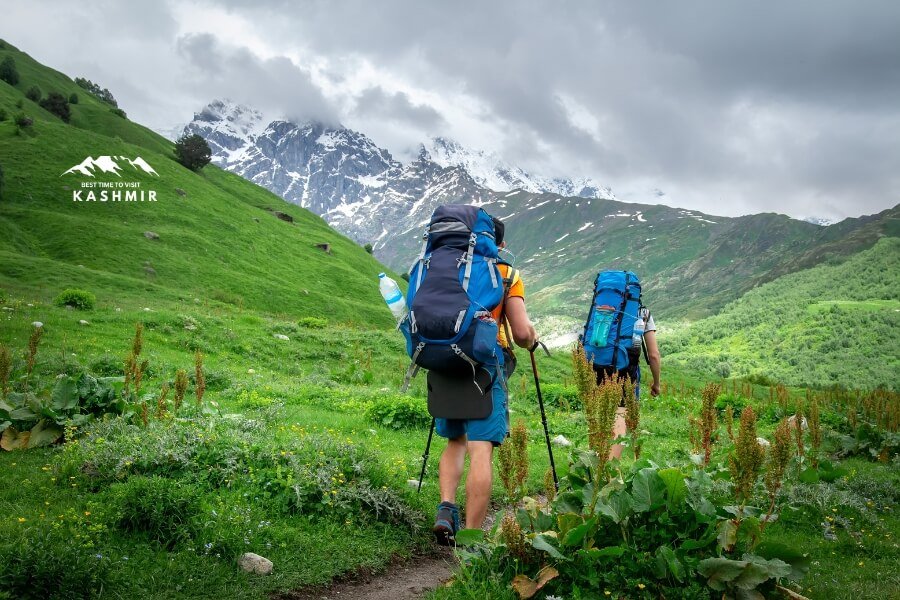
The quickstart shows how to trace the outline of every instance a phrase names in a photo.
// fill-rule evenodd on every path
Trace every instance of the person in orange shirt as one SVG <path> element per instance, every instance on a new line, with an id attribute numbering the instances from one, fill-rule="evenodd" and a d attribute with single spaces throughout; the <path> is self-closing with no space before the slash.
<path id="1" fill-rule="evenodd" d="M 509 432 L 508 399 L 504 383 L 498 377 L 493 390 L 493 411 L 485 419 L 436 419 L 436 431 L 438 435 L 447 438 L 448 442 L 439 462 L 439 480 L 441 499 L 433 531 L 439 543 L 449 545 L 460 526 L 459 512 L 456 502 L 457 490 L 462 477 L 466 455 L 469 455 L 470 465 L 466 483 L 466 528 L 480 528 L 486 515 L 492 484 L 492 461 L 493 449 L 504 441 Z M 492 313 L 499 326 L 498 343 L 504 354 L 503 378 L 507 381 L 517 365 L 508 337 L 519 347 L 531 349 L 535 346 L 538 336 L 526 310 L 524 285 L 516 270 L 509 265 L 502 263 L 498 265 L 508 289 L 503 301 Z M 505 227 L 499 219 L 493 216 L 495 231 L 495 240 L 501 249 L 507 246 L 504 239 Z"/>

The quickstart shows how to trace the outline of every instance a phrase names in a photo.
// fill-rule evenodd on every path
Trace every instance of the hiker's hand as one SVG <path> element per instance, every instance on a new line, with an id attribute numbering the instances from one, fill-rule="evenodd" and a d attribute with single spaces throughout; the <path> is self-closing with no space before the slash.
<path id="1" fill-rule="evenodd" d="M 651 388 L 650 392 L 652 397 L 656 397 L 659 396 L 660 392 L 660 386 L 658 382 L 653 382 L 651 386 Z"/>

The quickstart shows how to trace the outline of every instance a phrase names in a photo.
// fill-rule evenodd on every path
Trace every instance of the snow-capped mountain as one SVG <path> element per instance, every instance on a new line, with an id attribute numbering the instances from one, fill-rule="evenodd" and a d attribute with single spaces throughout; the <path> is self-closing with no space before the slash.
<path id="1" fill-rule="evenodd" d="M 449 202 L 485 202 L 492 192 L 477 184 L 463 168 L 442 167 L 422 152 L 417 159 L 405 165 L 395 160 L 387 150 L 380 148 L 364 134 L 339 126 L 332 126 L 319 122 L 295 123 L 284 120 L 268 120 L 258 111 L 227 101 L 214 101 L 197 114 L 184 129 L 184 133 L 201 135 L 207 140 L 213 153 L 213 162 L 266 188 L 287 200 L 320 215 L 332 226 L 361 243 L 372 243 L 376 250 L 393 233 L 423 225 L 437 204 Z"/>
<path id="2" fill-rule="evenodd" d="M 533 176 L 517 166 L 509 165 L 498 154 L 469 149 L 452 140 L 436 136 L 421 146 L 430 159 L 444 167 L 456 166 L 464 168 L 478 184 L 498 192 L 504 192 L 516 189 L 537 193 L 552 193 L 564 196 L 577 196 L 586 198 L 615 199 L 611 189 L 601 185 L 589 178 L 570 179 Z"/>
<path id="3" fill-rule="evenodd" d="M 295 123 L 280 119 L 270 120 L 257 110 L 225 100 L 216 100 L 197 113 L 182 132 L 202 135 L 209 143 L 215 164 L 236 173 L 321 216 L 333 227 L 362 243 L 372 243 L 376 250 L 397 232 L 408 232 L 425 224 L 436 205 L 449 202 L 486 203 L 498 197 L 497 192 L 518 189 L 592 198 L 613 198 L 610 191 L 589 180 L 540 179 L 505 163 L 496 155 L 468 150 L 449 140 L 437 138 L 422 146 L 416 159 L 407 164 L 401 163 L 363 134 L 346 128 L 317 122 Z"/>

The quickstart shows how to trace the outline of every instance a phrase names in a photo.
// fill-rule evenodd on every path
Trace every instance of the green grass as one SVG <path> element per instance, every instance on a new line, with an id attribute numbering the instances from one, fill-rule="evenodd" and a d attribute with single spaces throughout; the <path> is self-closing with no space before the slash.
<path id="1" fill-rule="evenodd" d="M 0 288 L 48 299 L 67 287 L 81 287 L 96 294 L 99 304 L 109 306 L 126 296 L 153 304 L 157 299 L 217 301 L 284 315 L 325 317 L 337 322 L 354 322 L 388 326 L 391 318 L 382 308 L 375 277 L 384 268 L 359 246 L 333 231 L 319 218 L 240 178 L 210 166 L 195 174 L 175 162 L 170 142 L 138 125 L 109 113 L 107 107 L 63 76 L 40 65 L 8 46 L 0 56 L 14 55 L 22 79 L 15 89 L 0 81 L 0 107 L 15 115 L 17 101 L 23 101 L 23 111 L 35 120 L 34 125 L 19 132 L 11 119 L 0 123 L 0 161 L 7 181 L 0 205 Z M 125 168 L 122 179 L 139 181 L 143 188 L 158 191 L 157 203 L 81 203 L 72 201 L 72 190 L 91 178 L 63 172 L 87 156 L 141 156 L 158 172 L 159 178 Z M 43 89 L 78 93 L 83 100 L 72 106 L 73 122 L 68 125 L 23 98 L 22 90 L 36 83 Z M 270 211 L 274 209 L 293 216 L 293 224 L 278 220 Z M 331 248 L 330 255 L 315 247 L 326 242 Z M 157 232 L 159 240 L 146 239 L 145 231 Z M 115 181 L 111 174 L 97 179 Z"/>
<path id="2" fill-rule="evenodd" d="M 900 384 L 900 347 L 895 334 L 900 322 L 900 268 L 900 239 L 891 237 L 879 240 L 876 245 L 837 265 L 822 265 L 786 276 L 753 290 L 729 305 L 718 315 L 695 323 L 691 326 L 661 340 L 661 349 L 670 364 L 674 362 L 689 370 L 716 374 L 723 370 L 733 377 L 763 374 L 788 384 L 825 387 L 832 385 L 871 389 L 881 385 L 895 390 Z"/>

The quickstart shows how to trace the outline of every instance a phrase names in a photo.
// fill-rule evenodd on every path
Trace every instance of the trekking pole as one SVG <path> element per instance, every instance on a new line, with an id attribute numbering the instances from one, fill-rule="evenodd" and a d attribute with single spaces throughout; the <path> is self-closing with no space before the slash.
<path id="1" fill-rule="evenodd" d="M 421 487 L 423 480 L 425 472 L 427 462 L 429 455 L 430 446 L 432 439 L 432 435 L 434 431 L 435 425 L 435 418 L 433 417 L 431 422 L 431 426 L 429 432 L 426 445 L 425 451 L 422 457 L 423 458 L 423 462 L 418 483 L 417 493 L 421 491 Z"/>
<path id="2" fill-rule="evenodd" d="M 542 342 L 536 341 L 534 345 L 530 350 L 530 356 L 537 396 L 539 401 L 541 416 L 550 463 L 555 488 L 556 492 L 560 489 L 553 456 L 545 410 L 539 383 L 539 378 L 535 358 L 535 351 L 539 346 L 543 348 L 549 357 L 550 355 L 549 350 Z"/>

